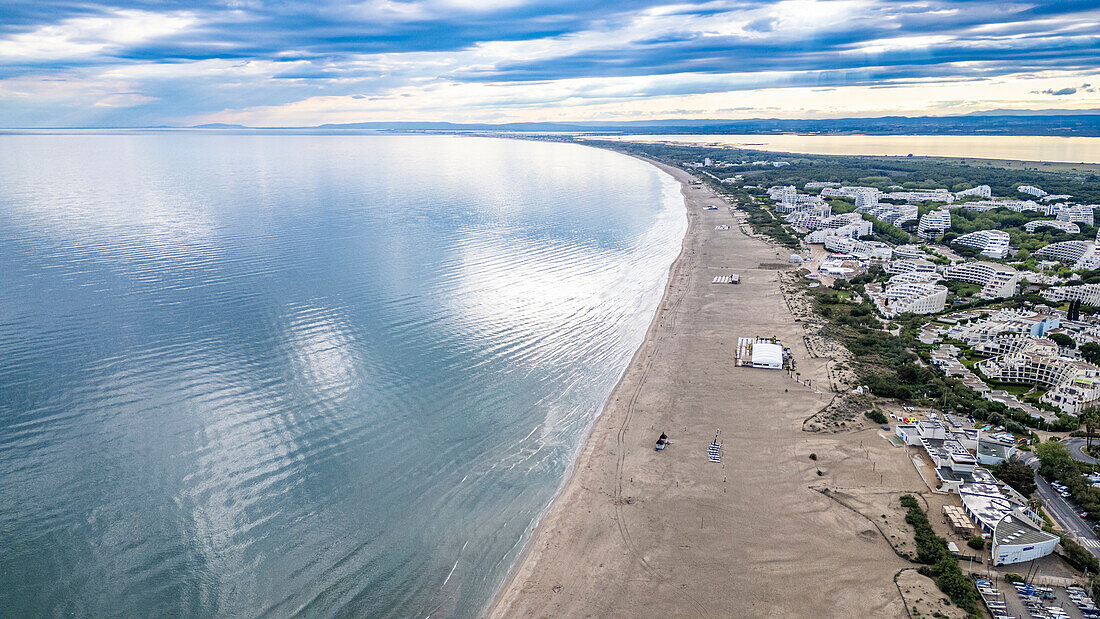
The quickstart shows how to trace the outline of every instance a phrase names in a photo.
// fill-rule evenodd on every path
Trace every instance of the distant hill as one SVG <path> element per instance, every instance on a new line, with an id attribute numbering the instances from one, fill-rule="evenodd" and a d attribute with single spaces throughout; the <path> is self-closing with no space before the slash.
<path id="1" fill-rule="evenodd" d="M 1022 135 L 1069 136 L 1100 136 L 1100 113 L 1074 113 L 1063 109 L 1031 113 L 1011 111 L 987 114 L 973 114 L 962 116 L 931 116 L 917 117 L 891 116 L 870 118 L 814 119 L 675 119 L 632 121 L 485 123 L 417 122 L 370 122 L 322 125 L 310 128 L 292 128 L 299 130 L 343 131 L 348 130 L 391 132 L 423 131 L 428 132 L 450 131 L 475 132 L 507 131 L 520 132 L 692 134 L 766 134 L 785 133 L 840 134 Z M 214 123 L 196 127 L 211 129 L 249 129 L 245 126 Z M 275 126 L 262 129 L 280 129 Z"/>
<path id="2" fill-rule="evenodd" d="M 204 129 L 248 129 L 249 127 L 239 124 L 217 123 L 207 123 L 209 124 L 196 125 L 189 128 Z"/>

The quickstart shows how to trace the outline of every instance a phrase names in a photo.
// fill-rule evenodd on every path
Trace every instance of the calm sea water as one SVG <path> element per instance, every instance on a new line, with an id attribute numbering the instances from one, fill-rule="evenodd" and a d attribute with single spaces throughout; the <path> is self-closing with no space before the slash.
<path id="1" fill-rule="evenodd" d="M 1009 136 L 869 135 L 638 135 L 613 138 L 631 141 L 666 141 L 693 144 L 716 144 L 737 146 L 749 149 L 799 153 L 834 155 L 924 156 L 977 158 L 1080 163 L 1100 163 L 1100 137 Z"/>
<path id="2" fill-rule="evenodd" d="M 678 187 L 671 178 L 632 158 L 575 145 L 454 137 L 150 135 L 0 135 L 0 616 L 419 616 L 476 615 L 504 576 L 526 532 L 559 486 L 583 436 L 645 333 L 686 226 Z"/>

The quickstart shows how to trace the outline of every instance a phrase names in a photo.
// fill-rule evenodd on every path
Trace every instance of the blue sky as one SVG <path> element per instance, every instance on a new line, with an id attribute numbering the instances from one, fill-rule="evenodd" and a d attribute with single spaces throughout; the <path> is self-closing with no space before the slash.
<path id="1" fill-rule="evenodd" d="M 0 127 L 187 125 L 217 121 L 262 126 L 306 126 L 331 122 L 418 120 L 481 122 L 783 117 L 788 118 L 958 114 L 1001 109 L 1100 109 L 1100 3 L 1093 1 L 1034 2 L 837 0 L 670 2 L 639 0 L 630 2 L 489 0 L 225 1 L 127 0 L 113 3 L 6 0 L 0 1 Z"/>

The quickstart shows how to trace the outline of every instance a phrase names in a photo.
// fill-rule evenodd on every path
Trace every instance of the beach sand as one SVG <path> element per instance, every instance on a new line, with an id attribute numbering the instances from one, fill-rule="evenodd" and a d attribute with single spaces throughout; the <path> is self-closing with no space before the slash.
<path id="1" fill-rule="evenodd" d="M 490 616 L 792 616 L 906 616 L 906 604 L 893 580 L 898 571 L 913 566 L 895 553 L 888 538 L 904 546 L 905 527 L 895 503 L 900 492 L 926 489 L 908 459 L 875 427 L 837 433 L 803 432 L 802 423 L 831 400 L 824 360 L 808 357 L 802 328 L 787 309 L 777 276 L 790 253 L 740 231 L 726 204 L 708 189 L 688 185 L 691 177 L 680 169 L 658 166 L 682 182 L 689 223 L 681 254 L 671 268 L 668 288 L 645 339 L 594 426 L 561 493 L 537 527 L 523 554 L 489 609 Z M 812 380 L 813 389 L 794 381 L 787 372 L 734 367 L 733 350 L 738 336 L 777 336 L 791 349 L 801 376 Z M 705 448 L 721 428 L 722 463 L 708 463 Z M 739 273 L 740 285 L 711 284 L 714 275 Z M 662 453 L 654 451 L 654 442 L 665 431 L 672 442 Z M 718 211 L 703 211 L 706 204 L 720 205 Z M 716 231 L 717 224 L 731 224 L 730 230 Z"/>

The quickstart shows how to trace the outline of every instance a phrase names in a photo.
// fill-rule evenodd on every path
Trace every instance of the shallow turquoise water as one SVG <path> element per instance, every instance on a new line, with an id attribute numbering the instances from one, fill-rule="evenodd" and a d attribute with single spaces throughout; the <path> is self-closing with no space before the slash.
<path id="1" fill-rule="evenodd" d="M 588 427 L 645 333 L 686 226 L 677 184 L 654 168 L 631 158 L 575 145 L 443 136 L 0 135 L 0 615 L 476 616 L 507 570 L 533 520 L 553 496 Z"/>

